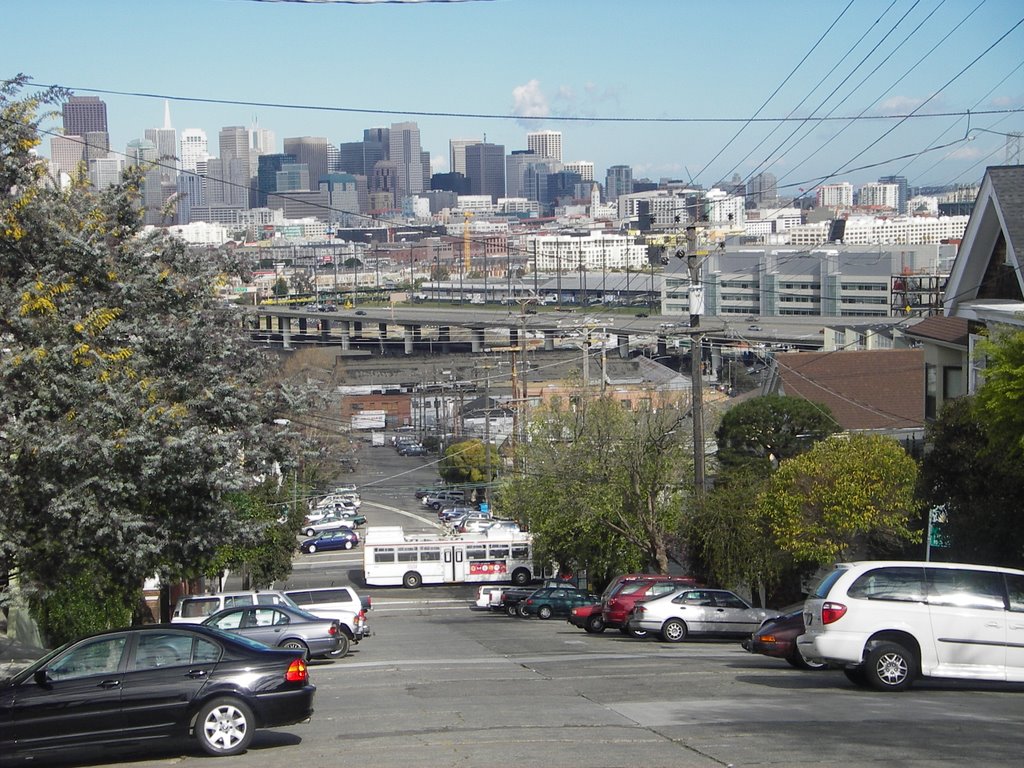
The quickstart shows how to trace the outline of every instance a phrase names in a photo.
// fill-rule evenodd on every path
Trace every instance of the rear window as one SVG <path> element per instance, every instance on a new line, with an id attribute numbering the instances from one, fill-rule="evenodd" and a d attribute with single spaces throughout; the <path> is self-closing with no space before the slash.
<path id="1" fill-rule="evenodd" d="M 217 610 L 219 606 L 219 601 L 215 598 L 204 599 L 183 599 L 180 615 L 187 618 L 193 618 L 204 617 L 209 615 Z"/>
<path id="2" fill-rule="evenodd" d="M 824 577 L 813 591 L 811 597 L 817 599 L 826 599 L 832 587 L 839 578 L 846 570 L 838 567 Z"/>

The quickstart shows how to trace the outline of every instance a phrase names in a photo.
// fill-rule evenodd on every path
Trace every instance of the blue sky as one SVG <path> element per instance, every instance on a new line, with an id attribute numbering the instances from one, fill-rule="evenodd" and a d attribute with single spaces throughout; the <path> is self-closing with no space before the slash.
<path id="1" fill-rule="evenodd" d="M 1024 108 L 1024 23 L 1024 7 L 1019 0 L 852 0 L 809 1 L 611 0 L 466 0 L 462 2 L 259 2 L 250 0 L 13 0 L 6 9 L 23 34 L 7 34 L 0 52 L 0 78 L 23 72 L 39 83 L 98 90 L 168 95 L 175 129 L 204 128 L 214 155 L 220 127 L 258 122 L 278 136 L 325 135 L 334 143 L 361 139 L 362 129 L 411 119 L 418 122 L 435 171 L 448 170 L 448 139 L 483 137 L 510 150 L 525 148 L 527 131 L 549 129 L 563 132 L 563 160 L 592 160 L 599 181 L 610 164 L 632 165 L 635 177 L 694 179 L 702 184 L 768 169 L 785 189 L 811 188 L 823 176 L 860 183 L 899 172 L 915 185 L 976 182 L 987 165 L 1004 163 L 1005 133 L 1024 131 L 1024 112 L 982 115 L 961 113 Z M 117 150 L 163 121 L 163 99 L 96 93 L 107 102 L 112 148 Z M 293 105 L 282 108 L 188 102 L 179 97 Z M 906 115 L 919 108 L 920 114 L 955 113 L 945 117 L 869 120 L 874 115 Z M 852 120 L 795 122 L 812 116 L 862 117 Z M 792 118 L 791 122 L 741 122 L 753 118 Z M 300 105 L 353 110 L 301 109 Z"/>

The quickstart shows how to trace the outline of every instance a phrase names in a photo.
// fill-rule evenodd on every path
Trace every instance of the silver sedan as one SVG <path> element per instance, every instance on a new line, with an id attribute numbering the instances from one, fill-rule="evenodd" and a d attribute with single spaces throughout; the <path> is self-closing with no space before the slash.
<path id="1" fill-rule="evenodd" d="M 778 617 L 780 613 L 774 610 L 755 608 L 733 592 L 727 590 L 696 588 L 686 588 L 650 600 L 640 601 L 635 605 L 628 619 L 628 628 L 632 630 L 644 630 L 658 634 L 667 642 L 681 642 L 691 635 L 737 636 L 745 637 L 757 629 L 765 620 Z"/>
<path id="2" fill-rule="evenodd" d="M 264 606 L 250 606 L 227 608 L 209 616 L 202 624 L 243 636 L 269 646 L 304 650 L 307 659 L 316 657 L 343 656 L 347 653 L 349 643 L 337 620 L 320 618 L 303 610 L 282 605 Z"/>

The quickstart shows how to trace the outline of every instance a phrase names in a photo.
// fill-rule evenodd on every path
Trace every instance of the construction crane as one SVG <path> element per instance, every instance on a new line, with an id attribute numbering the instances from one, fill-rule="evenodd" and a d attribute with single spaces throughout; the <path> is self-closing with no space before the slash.
<path id="1" fill-rule="evenodd" d="M 470 219 L 474 216 L 473 212 L 468 210 L 463 213 L 464 217 L 463 250 L 464 269 L 463 274 L 468 275 L 471 270 L 471 254 L 470 247 L 471 243 L 470 232 Z"/>

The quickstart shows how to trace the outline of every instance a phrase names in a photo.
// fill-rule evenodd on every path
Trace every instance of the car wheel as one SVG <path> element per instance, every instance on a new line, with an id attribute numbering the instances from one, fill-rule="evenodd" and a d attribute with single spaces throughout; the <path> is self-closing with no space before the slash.
<path id="1" fill-rule="evenodd" d="M 511 578 L 512 583 L 517 586 L 524 586 L 530 582 L 530 572 L 523 568 L 519 568 L 514 571 Z"/>
<path id="2" fill-rule="evenodd" d="M 786 661 L 792 666 L 797 669 L 809 671 L 820 671 L 828 668 L 828 664 L 824 662 L 811 661 L 804 657 L 798 648 L 794 648 L 792 653 L 786 657 Z"/>
<path id="3" fill-rule="evenodd" d="M 242 701 L 235 698 L 217 698 L 207 703 L 200 709 L 195 722 L 194 733 L 202 749 L 208 754 L 215 756 L 231 756 L 245 751 L 253 738 L 255 724 L 252 710 Z"/>
<path id="4" fill-rule="evenodd" d="M 553 611 L 551 607 L 546 605 L 543 605 L 538 608 L 537 615 L 539 619 L 545 620 L 550 619 L 553 614 Z"/>
<path id="5" fill-rule="evenodd" d="M 290 639 L 281 643 L 279 647 L 286 649 L 297 650 L 303 651 L 303 658 L 308 661 L 310 657 L 308 646 L 300 640 L 296 639 Z"/>
<path id="6" fill-rule="evenodd" d="M 344 545 L 344 549 L 349 550 L 353 548 L 353 542 L 351 541 L 346 541 Z"/>
<path id="7" fill-rule="evenodd" d="M 412 589 L 420 587 L 422 583 L 422 576 L 417 572 L 411 571 L 404 574 L 402 581 L 404 587 L 407 588 Z"/>
<path id="8" fill-rule="evenodd" d="M 914 654 L 898 643 L 884 642 L 877 645 L 869 651 L 863 666 L 868 684 L 874 689 L 882 691 L 901 691 L 910 687 L 917 673 L 917 661 Z"/>
<path id="9" fill-rule="evenodd" d="M 314 545 L 309 545 L 307 552 L 311 554 L 316 552 L 317 551 L 317 547 L 314 543 Z"/>
<path id="10" fill-rule="evenodd" d="M 640 639 L 647 638 L 650 634 L 647 630 L 627 629 L 627 634 L 634 638 Z"/>
<path id="11" fill-rule="evenodd" d="M 340 639 L 338 647 L 329 655 L 335 658 L 340 658 L 345 657 L 348 653 L 350 648 L 351 642 L 346 632 L 343 629 L 340 633 Z"/>
<path id="12" fill-rule="evenodd" d="M 528 617 L 525 604 L 520 603 L 516 606 L 517 616 L 521 618 L 525 618 Z"/>
<path id="13" fill-rule="evenodd" d="M 683 621 L 676 619 L 671 619 L 666 621 L 662 628 L 661 634 L 664 641 L 673 643 L 685 641 L 689 633 L 686 625 Z"/>
<path id="14" fill-rule="evenodd" d="M 304 535 L 311 536 L 315 535 L 315 530 L 311 528 L 307 528 Z"/>
<path id="15" fill-rule="evenodd" d="M 518 605 L 509 603 L 505 607 L 505 612 L 508 616 L 513 617 L 518 616 Z"/>
<path id="16" fill-rule="evenodd" d="M 604 621 L 602 617 L 598 615 L 589 617 L 586 621 L 585 630 L 589 633 L 600 633 L 604 631 L 605 627 Z"/>

